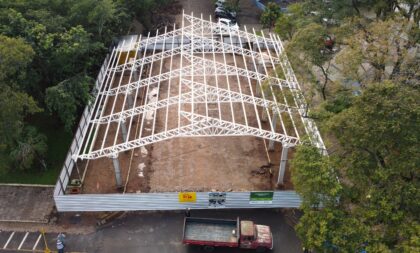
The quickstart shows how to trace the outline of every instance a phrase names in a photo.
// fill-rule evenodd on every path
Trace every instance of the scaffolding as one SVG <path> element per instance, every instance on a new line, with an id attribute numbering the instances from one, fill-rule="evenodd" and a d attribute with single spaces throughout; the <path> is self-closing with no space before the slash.
<path id="1" fill-rule="evenodd" d="M 170 32 L 166 27 L 164 33 L 122 42 L 112 50 L 102 82 L 97 84 L 94 89 L 95 98 L 89 105 L 92 109 L 82 136 L 82 140 L 72 157 L 74 161 L 107 157 L 112 159 L 115 170 L 117 186 L 122 184 L 118 159 L 119 153 L 173 138 L 188 137 L 250 136 L 262 138 L 269 141 L 269 149 L 273 151 L 275 142 L 281 143 L 282 149 L 278 183 L 283 184 L 288 149 L 297 145 L 304 136 L 308 136 L 310 141 L 321 150 L 325 150 L 325 146 L 314 122 L 306 116 L 307 106 L 300 87 L 285 53 L 281 40 L 276 34 L 258 35 L 253 28 L 251 33 L 245 26 L 244 32 L 225 25 L 189 15 L 183 14 L 181 28 L 173 27 Z M 156 114 L 163 113 L 165 120 L 157 125 Z M 139 122 L 139 131 L 135 131 L 132 126 L 135 121 Z M 169 71 L 163 71 L 164 65 L 168 62 Z"/>

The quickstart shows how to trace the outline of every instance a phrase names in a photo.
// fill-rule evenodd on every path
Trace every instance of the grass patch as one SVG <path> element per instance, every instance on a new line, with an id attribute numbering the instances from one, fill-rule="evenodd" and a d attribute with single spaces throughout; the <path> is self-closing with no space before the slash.
<path id="1" fill-rule="evenodd" d="M 72 134 L 65 131 L 63 126 L 55 119 L 46 113 L 40 113 L 35 115 L 30 121 L 30 124 L 36 127 L 39 131 L 47 136 L 48 140 L 47 139 L 48 150 L 46 156 L 47 169 L 45 170 L 38 168 L 32 168 L 26 171 L 14 170 L 11 168 L 12 164 L 8 155 L 4 153 L 0 153 L 0 163 L 8 167 L 8 171 L 4 174 L 0 174 L 0 183 L 43 184 L 55 184 L 65 159 L 72 140 Z"/>

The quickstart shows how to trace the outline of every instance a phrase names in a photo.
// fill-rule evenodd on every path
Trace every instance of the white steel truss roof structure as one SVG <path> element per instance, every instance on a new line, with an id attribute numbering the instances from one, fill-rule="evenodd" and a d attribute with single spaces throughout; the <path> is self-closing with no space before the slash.
<path id="1" fill-rule="evenodd" d="M 281 143 L 284 147 L 292 147 L 298 144 L 303 135 L 307 135 L 314 145 L 325 151 L 325 146 L 314 122 L 305 116 L 306 104 L 299 84 L 290 65 L 279 37 L 273 34 L 259 36 L 254 32 L 235 30 L 227 26 L 184 14 L 181 28 L 173 27 L 173 30 L 153 37 L 148 36 L 129 41 L 124 41 L 112 50 L 103 82 L 95 88 L 95 97 L 91 104 L 91 112 L 86 129 L 83 133 L 83 141 L 73 159 L 94 159 L 102 157 L 115 157 L 121 152 L 177 137 L 238 136 L 253 136 Z"/>

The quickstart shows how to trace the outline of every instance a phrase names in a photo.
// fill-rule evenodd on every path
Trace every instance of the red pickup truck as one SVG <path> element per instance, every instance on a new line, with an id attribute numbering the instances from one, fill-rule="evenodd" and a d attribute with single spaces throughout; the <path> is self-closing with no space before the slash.
<path id="1" fill-rule="evenodd" d="M 237 248 L 256 249 L 257 252 L 264 252 L 264 251 L 273 249 L 273 240 L 271 231 L 269 226 L 253 224 L 255 222 L 244 220 L 240 221 L 239 218 L 236 220 L 229 220 L 215 219 L 201 218 L 185 217 L 183 233 L 183 243 L 189 245 L 199 245 L 204 247 L 204 250 L 209 252 L 213 251 L 215 247 L 228 247 Z"/>

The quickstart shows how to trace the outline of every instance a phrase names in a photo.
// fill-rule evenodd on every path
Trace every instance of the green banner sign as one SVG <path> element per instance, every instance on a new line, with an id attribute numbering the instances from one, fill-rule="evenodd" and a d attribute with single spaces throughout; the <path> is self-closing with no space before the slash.
<path id="1" fill-rule="evenodd" d="M 251 192 L 250 195 L 250 204 L 272 204 L 272 203 L 274 192 Z"/>

